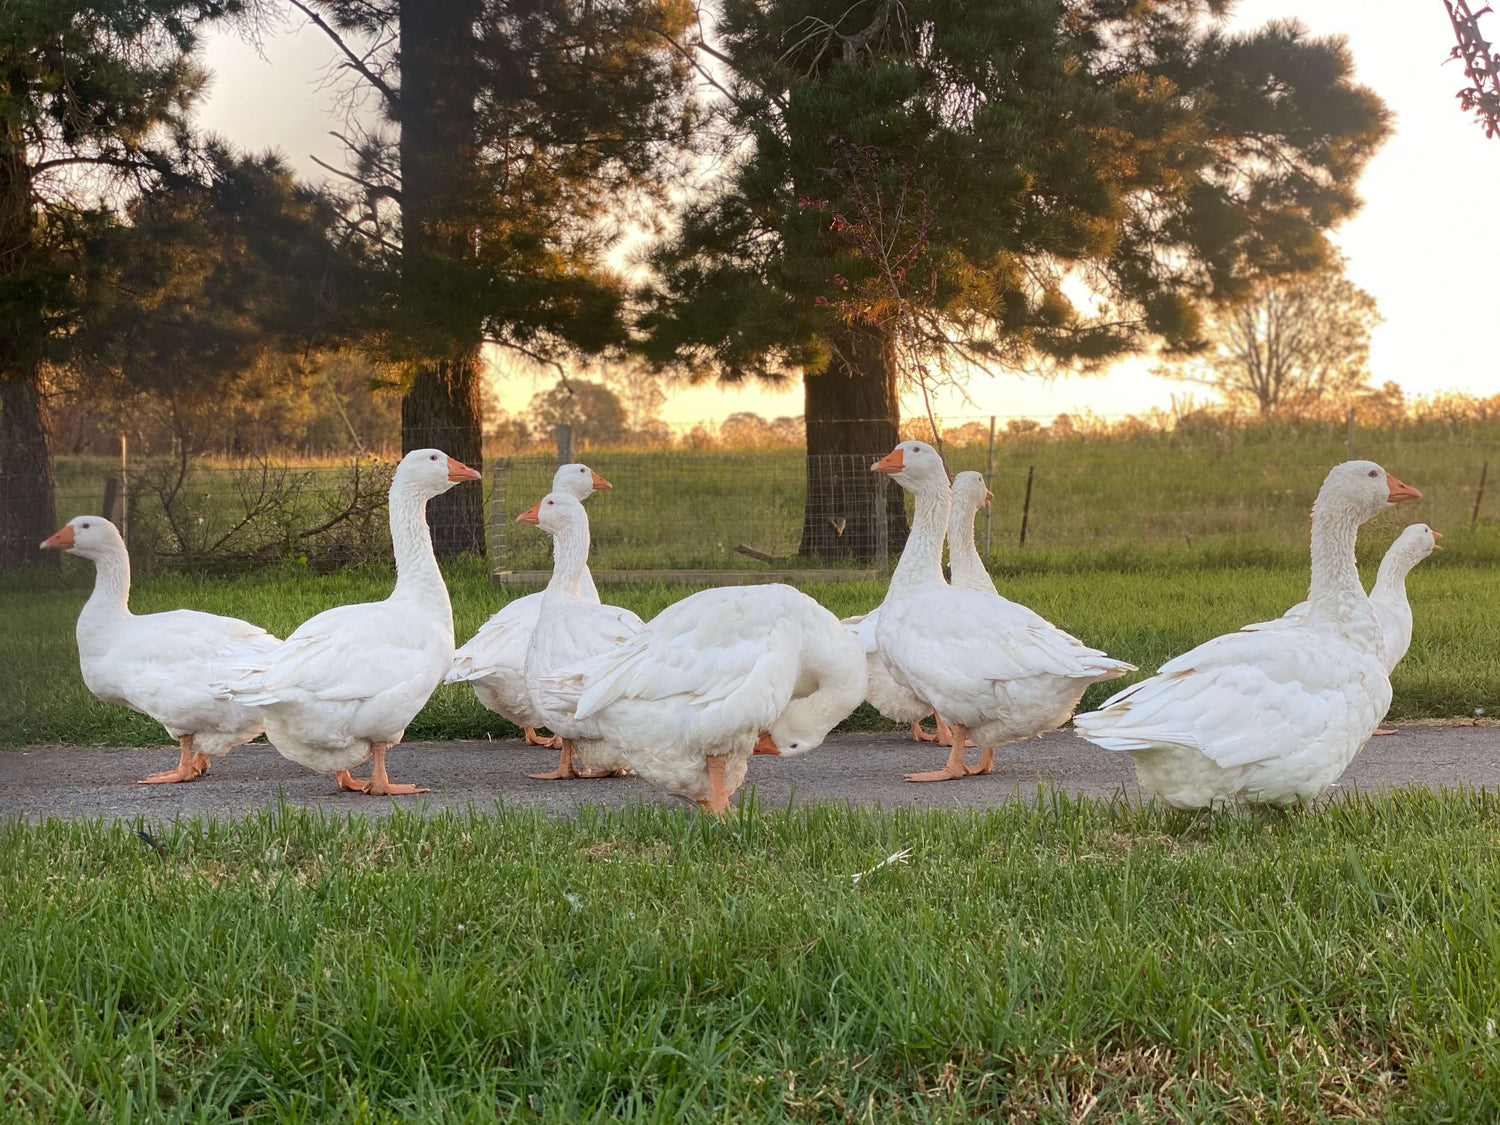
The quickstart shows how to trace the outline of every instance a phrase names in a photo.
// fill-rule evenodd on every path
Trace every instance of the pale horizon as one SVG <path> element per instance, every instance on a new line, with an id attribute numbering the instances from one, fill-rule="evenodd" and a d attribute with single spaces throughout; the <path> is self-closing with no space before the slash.
<path id="1" fill-rule="evenodd" d="M 1500 223 L 1485 205 L 1500 188 L 1500 140 L 1488 140 L 1472 117 L 1460 112 L 1455 95 L 1464 78 L 1458 64 L 1444 62 L 1454 39 L 1442 4 L 1336 3 L 1331 0 L 1249 0 L 1238 7 L 1230 27 L 1246 27 L 1293 15 L 1318 35 L 1343 34 L 1349 41 L 1358 80 L 1374 89 L 1395 113 L 1394 132 L 1359 181 L 1365 207 L 1332 235 L 1347 258 L 1349 276 L 1377 299 L 1384 321 L 1372 334 L 1371 383 L 1398 382 L 1411 398 L 1452 390 L 1485 396 L 1500 392 L 1500 358 L 1495 347 L 1494 263 L 1500 260 Z M 330 178 L 312 157 L 340 167 L 342 146 L 328 134 L 341 120 L 337 97 L 326 81 L 334 49 L 318 29 L 291 22 L 266 32 L 258 49 L 226 31 L 210 37 L 203 58 L 213 78 L 197 116 L 200 124 L 248 151 L 277 150 L 310 182 Z M 1174 397 L 1211 401 L 1210 390 L 1151 375 L 1152 361 L 1131 358 L 1096 376 L 1043 379 L 1032 376 L 975 374 L 968 388 L 971 404 L 952 393 L 940 393 L 934 407 L 942 418 L 958 421 L 989 416 L 1045 418 L 1084 411 L 1111 418 L 1170 406 Z M 786 391 L 700 387 L 674 390 L 661 414 L 672 425 L 717 421 L 744 409 L 770 417 L 802 413 L 801 383 L 794 380 Z M 495 380 L 502 405 L 514 413 L 555 379 L 523 376 Z M 1486 17 L 1490 31 L 1500 33 L 1500 14 Z M 906 414 L 921 414 L 921 402 L 905 402 Z"/>

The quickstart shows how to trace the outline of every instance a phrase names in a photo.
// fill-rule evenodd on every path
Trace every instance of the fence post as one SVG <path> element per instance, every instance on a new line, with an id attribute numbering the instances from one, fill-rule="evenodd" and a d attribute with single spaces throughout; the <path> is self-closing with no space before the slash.
<path id="1" fill-rule="evenodd" d="M 889 549 L 889 535 L 888 512 L 889 495 L 887 482 L 882 474 L 870 474 L 876 477 L 872 482 L 875 486 L 872 492 L 874 504 L 875 550 L 877 565 L 882 572 L 888 567 Z"/>
<path id="2" fill-rule="evenodd" d="M 1477 526 L 1477 521 L 1484 493 L 1488 467 L 1488 461 L 1483 463 L 1472 514 L 1471 519 L 1471 531 Z"/>
<path id="3" fill-rule="evenodd" d="M 994 480 L 994 458 L 996 423 L 996 416 L 990 416 L 988 446 L 987 467 L 985 481 L 986 487 L 990 487 L 990 482 Z M 993 504 L 985 508 L 984 554 L 987 559 L 991 552 Z"/>
<path id="4" fill-rule="evenodd" d="M 122 433 L 120 437 L 120 456 L 119 489 L 120 518 L 119 523 L 122 540 L 129 546 L 130 542 L 129 529 L 129 514 L 130 508 L 128 482 L 128 448 L 126 435 Z"/>
<path id="5" fill-rule="evenodd" d="M 491 574 L 497 573 L 505 568 L 507 521 L 505 501 L 505 471 L 508 458 L 492 458 L 487 466 L 490 472 L 489 511 L 489 541 L 488 545 Z"/>
<path id="6" fill-rule="evenodd" d="M 1023 508 L 1023 517 L 1020 532 L 1019 546 L 1024 547 L 1027 534 L 1029 519 L 1029 509 L 1031 500 L 1034 475 L 1034 464 L 1029 466 Z"/>
<path id="7" fill-rule="evenodd" d="M 572 427 L 568 424 L 559 424 L 555 430 L 557 457 L 558 466 L 573 462 L 572 441 Z"/>
<path id="8" fill-rule="evenodd" d="M 1351 405 L 1347 410 L 1346 429 L 1346 460 L 1354 460 L 1354 442 L 1356 411 Z"/>

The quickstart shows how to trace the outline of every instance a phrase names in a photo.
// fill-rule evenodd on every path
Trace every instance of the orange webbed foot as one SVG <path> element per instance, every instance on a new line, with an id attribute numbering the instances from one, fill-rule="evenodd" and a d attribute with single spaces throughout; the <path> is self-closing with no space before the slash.
<path id="1" fill-rule="evenodd" d="M 994 752 L 993 748 L 985 748 L 981 754 L 979 761 L 973 766 L 964 766 L 967 776 L 974 776 L 987 775 L 993 773 Z"/>
<path id="2" fill-rule="evenodd" d="M 906 775 L 904 780 L 913 783 L 938 782 L 960 780 L 967 776 L 967 769 L 955 773 L 945 767 L 937 770 Z"/>
<path id="3" fill-rule="evenodd" d="M 1384 736 L 1395 735 L 1399 733 L 1399 731 L 1395 729 L 1385 728 L 1378 728 L 1372 733 L 1377 736 Z"/>
<path id="4" fill-rule="evenodd" d="M 157 772 L 138 782 L 138 784 L 166 784 L 191 782 L 208 772 L 210 760 L 206 754 L 190 751 L 191 737 L 181 739 L 179 765 L 171 770 Z"/>

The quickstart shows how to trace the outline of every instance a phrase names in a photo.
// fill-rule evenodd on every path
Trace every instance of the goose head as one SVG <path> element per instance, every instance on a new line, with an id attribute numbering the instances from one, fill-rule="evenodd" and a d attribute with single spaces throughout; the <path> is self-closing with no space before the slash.
<path id="1" fill-rule="evenodd" d="M 1436 541 L 1443 536 L 1425 524 L 1413 524 L 1404 529 L 1394 542 L 1388 552 L 1401 564 L 1403 570 L 1408 571 L 1436 551 L 1443 549 Z"/>
<path id="2" fill-rule="evenodd" d="M 392 491 L 413 492 L 425 498 L 437 496 L 460 482 L 480 479 L 481 474 L 437 449 L 416 449 L 406 454 L 399 463 L 392 480 Z"/>
<path id="3" fill-rule="evenodd" d="M 41 549 L 55 549 L 94 560 L 124 552 L 124 545 L 116 526 L 103 517 L 86 515 L 76 517 L 39 545 Z"/>
<path id="4" fill-rule="evenodd" d="M 948 485 L 947 471 L 937 450 L 927 443 L 919 441 L 904 441 L 897 444 L 892 451 L 871 466 L 871 470 L 888 474 L 908 491 L 918 491 L 939 486 L 946 489 Z"/>
<path id="5" fill-rule="evenodd" d="M 578 498 L 566 491 L 556 491 L 546 494 L 536 505 L 517 516 L 517 522 L 532 524 L 554 537 L 574 529 L 587 526 L 587 518 L 581 503 Z"/>
<path id="6" fill-rule="evenodd" d="M 612 489 L 611 483 L 589 467 L 580 463 L 560 465 L 554 476 L 552 484 L 552 492 L 566 492 L 581 500 L 587 499 L 593 492 Z"/>
<path id="7" fill-rule="evenodd" d="M 970 516 L 981 508 L 989 507 L 994 495 L 986 486 L 982 475 L 975 471 L 963 471 L 955 477 L 952 486 L 952 503 L 954 513 L 961 513 L 966 516 Z"/>
<path id="8" fill-rule="evenodd" d="M 1359 524 L 1400 502 L 1420 498 L 1421 492 L 1397 479 L 1379 465 L 1370 461 L 1357 460 L 1342 463 L 1328 473 L 1314 506 L 1315 513 L 1325 510 L 1351 516 Z"/>

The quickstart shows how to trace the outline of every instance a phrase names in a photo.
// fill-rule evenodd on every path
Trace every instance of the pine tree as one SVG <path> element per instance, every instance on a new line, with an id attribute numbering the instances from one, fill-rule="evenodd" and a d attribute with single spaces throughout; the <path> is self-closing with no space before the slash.
<path id="1" fill-rule="evenodd" d="M 493 342 L 541 360 L 572 350 L 593 353 L 625 344 L 623 283 L 603 265 L 619 205 L 661 189 L 662 156 L 686 130 L 687 61 L 673 46 L 694 14 L 688 0 L 306 0 L 292 1 L 339 44 L 347 65 L 376 96 L 390 128 L 369 124 L 351 140 L 355 227 L 369 239 L 377 260 L 363 307 L 386 356 L 405 363 L 411 375 L 402 410 L 402 447 L 438 446 L 476 468 L 481 462 L 481 347 Z M 428 505 L 439 555 L 485 551 L 479 490 L 455 489 Z"/>
<path id="2" fill-rule="evenodd" d="M 43 364 L 65 358 L 87 301 L 90 247 L 116 222 L 119 205 L 133 190 L 157 182 L 174 164 L 186 126 L 184 113 L 203 81 L 189 59 L 201 22 L 232 15 L 242 8 L 237 0 L 12 0 L 0 7 L 0 235 L 0 568 L 44 561 L 36 545 L 54 529 L 53 473 L 42 402 Z"/>
<path id="3" fill-rule="evenodd" d="M 860 457 L 885 452 L 896 442 L 900 388 L 981 368 L 1050 362 L 1088 369 L 1150 346 L 1198 348 L 1201 308 L 1244 296 L 1256 276 L 1311 268 L 1327 253 L 1323 232 L 1357 208 L 1354 181 L 1387 132 L 1387 112 L 1375 94 L 1355 84 L 1346 46 L 1284 21 L 1247 34 L 1228 34 L 1216 23 L 1230 5 L 1209 0 L 1092 0 L 725 0 L 711 49 L 723 81 L 725 123 L 742 148 L 724 184 L 687 210 L 679 233 L 653 257 L 659 279 L 641 324 L 652 360 L 725 379 L 803 377 L 809 486 L 801 551 L 826 557 L 868 552 L 878 496 Z M 1068 280 L 1085 281 L 1094 299 L 1080 308 Z M 887 513 L 894 529 L 905 525 L 894 499 Z"/>

